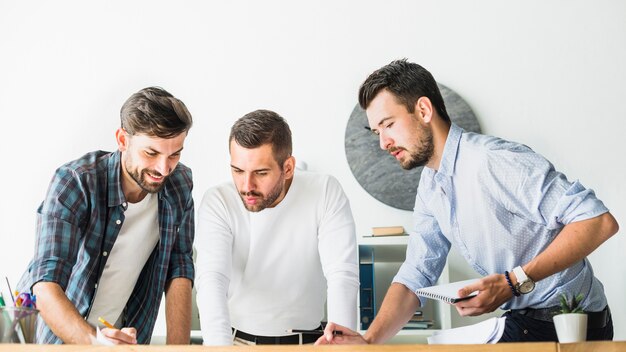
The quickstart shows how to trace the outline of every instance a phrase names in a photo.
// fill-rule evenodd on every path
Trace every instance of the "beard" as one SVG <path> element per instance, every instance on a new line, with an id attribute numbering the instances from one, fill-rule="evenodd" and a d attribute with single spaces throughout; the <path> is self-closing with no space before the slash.
<path id="1" fill-rule="evenodd" d="M 425 166 L 431 158 L 434 152 L 433 134 L 431 130 L 427 128 L 421 128 L 416 143 L 412 146 L 411 150 L 403 147 L 391 147 L 388 152 L 392 153 L 398 150 L 404 150 L 408 155 L 408 157 L 399 161 L 402 168 L 406 170 L 410 170 L 417 167 Z"/>
<path id="2" fill-rule="evenodd" d="M 137 184 L 141 189 L 149 193 L 156 193 L 160 192 L 163 188 L 169 176 L 164 177 L 161 182 L 150 182 L 146 180 L 146 174 L 149 173 L 155 176 L 161 177 L 162 176 L 158 171 L 152 170 L 144 169 L 140 172 L 136 169 L 131 169 L 132 165 L 131 161 L 127 160 L 125 167 L 127 172 L 131 177 Z"/>
<path id="3" fill-rule="evenodd" d="M 276 184 L 269 193 L 265 197 L 262 193 L 254 191 L 244 192 L 239 192 L 244 206 L 248 211 L 255 212 L 259 212 L 273 205 L 275 201 L 279 198 L 283 191 L 285 182 L 284 181 L 284 174 L 280 174 L 282 175 Z M 259 202 L 253 205 L 247 204 L 244 197 L 249 197 L 252 196 L 260 198 Z"/>

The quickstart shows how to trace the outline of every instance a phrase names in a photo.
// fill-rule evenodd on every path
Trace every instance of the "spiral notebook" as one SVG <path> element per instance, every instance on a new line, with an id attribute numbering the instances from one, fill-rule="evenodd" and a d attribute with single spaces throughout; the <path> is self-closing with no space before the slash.
<path id="1" fill-rule="evenodd" d="M 478 291 L 473 292 L 469 295 L 465 297 L 458 297 L 458 290 L 464 287 L 474 283 L 478 281 L 478 279 L 470 279 L 451 283 L 433 286 L 428 287 L 416 290 L 416 294 L 423 297 L 440 300 L 450 304 L 453 304 L 457 302 L 471 298 L 477 295 Z"/>

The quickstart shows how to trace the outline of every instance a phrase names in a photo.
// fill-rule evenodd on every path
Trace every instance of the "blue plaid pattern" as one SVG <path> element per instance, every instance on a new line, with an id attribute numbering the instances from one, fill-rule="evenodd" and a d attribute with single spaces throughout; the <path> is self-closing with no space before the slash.
<path id="1" fill-rule="evenodd" d="M 83 317 L 88 316 L 107 257 L 102 252 L 110 252 L 124 221 L 125 199 L 121 185 L 120 175 L 121 155 L 119 151 L 113 153 L 97 151 L 88 154 L 57 169 L 44 200 L 37 211 L 37 232 L 35 254 L 18 286 L 21 291 L 30 290 L 34 284 L 41 281 L 58 283 Z M 192 257 L 192 245 L 194 237 L 194 205 L 192 197 L 192 174 L 190 169 L 179 163 L 158 195 L 160 240 L 142 270 L 135 287 L 123 311 L 123 325 L 137 328 L 137 343 L 149 343 L 157 316 L 160 303 L 167 281 L 179 277 L 194 279 L 194 269 Z M 37 339 L 39 343 L 63 343 L 45 324 L 39 324 Z"/>

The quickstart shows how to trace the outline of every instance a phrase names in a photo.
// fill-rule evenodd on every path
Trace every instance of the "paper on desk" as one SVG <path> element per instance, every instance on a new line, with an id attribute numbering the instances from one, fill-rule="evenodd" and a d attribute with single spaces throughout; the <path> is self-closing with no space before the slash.
<path id="1" fill-rule="evenodd" d="M 114 346 L 115 344 L 104 336 L 99 328 L 100 327 L 96 327 L 97 333 L 96 337 L 90 336 L 91 341 L 92 345 L 97 345 Z"/>
<path id="2" fill-rule="evenodd" d="M 497 318 L 495 317 L 473 325 L 439 331 L 435 332 L 431 337 L 428 337 L 428 344 L 494 344 L 499 341 L 504 331 L 506 317 Z"/>

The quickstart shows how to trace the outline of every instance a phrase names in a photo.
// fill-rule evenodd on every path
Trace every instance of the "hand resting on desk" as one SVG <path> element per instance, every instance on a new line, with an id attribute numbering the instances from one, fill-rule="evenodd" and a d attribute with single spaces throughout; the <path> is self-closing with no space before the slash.
<path id="1" fill-rule="evenodd" d="M 362 335 L 346 327 L 336 324 L 330 321 L 326 326 L 324 333 L 315 343 L 315 345 L 342 344 L 367 344 Z M 339 331 L 343 334 L 334 334 L 334 331 Z"/>

